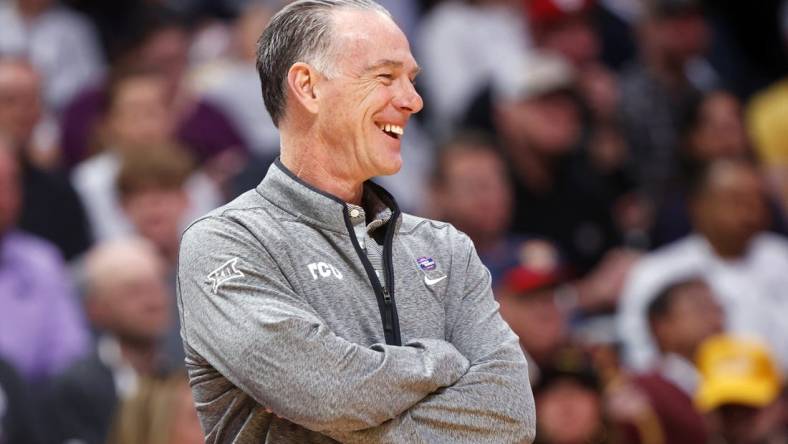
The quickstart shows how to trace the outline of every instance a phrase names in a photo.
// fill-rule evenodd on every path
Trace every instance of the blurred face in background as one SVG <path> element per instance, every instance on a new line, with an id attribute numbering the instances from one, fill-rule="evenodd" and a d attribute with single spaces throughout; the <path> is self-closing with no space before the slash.
<path id="1" fill-rule="evenodd" d="M 125 78 L 116 85 L 106 119 L 106 129 L 109 142 L 112 148 L 123 150 L 140 148 L 149 145 L 162 144 L 169 140 L 173 132 L 173 119 L 166 98 L 166 84 L 161 77 L 153 75 L 139 75 Z"/>
<path id="2" fill-rule="evenodd" d="M 694 228 L 707 238 L 721 256 L 738 256 L 743 254 L 752 238 L 768 226 L 768 216 L 764 183 L 757 170 L 746 163 L 723 160 L 715 162 L 708 173 L 705 185 L 692 200 L 691 209 Z"/>
<path id="3" fill-rule="evenodd" d="M 567 378 L 554 383 L 542 390 L 536 395 L 537 421 L 537 434 L 547 442 L 554 444 L 575 444 L 592 442 L 602 424 L 601 401 L 598 393 L 571 379 Z"/>
<path id="4" fill-rule="evenodd" d="M 565 343 L 568 333 L 566 319 L 554 301 L 554 291 L 550 289 L 533 291 L 528 294 L 516 294 L 504 292 L 499 299 L 501 315 L 519 337 L 521 345 L 537 363 L 541 363 L 549 359 L 552 353 Z"/>
<path id="5" fill-rule="evenodd" d="M 123 208 L 138 233 L 152 242 L 161 249 L 169 249 L 173 244 L 177 245 L 180 235 L 180 224 L 188 207 L 188 197 L 183 189 L 171 189 L 150 188 L 142 190 L 138 190 L 123 198 Z"/>
<path id="6" fill-rule="evenodd" d="M 664 62 L 675 68 L 683 66 L 686 62 L 695 57 L 705 54 L 708 48 L 710 40 L 710 31 L 704 18 L 700 12 L 690 10 L 648 19 L 644 27 L 646 45 Z"/>
<path id="7" fill-rule="evenodd" d="M 152 251 L 145 254 L 120 252 L 113 257 L 107 258 L 101 269 L 100 275 L 93 277 L 94 282 L 87 301 L 87 307 L 91 320 L 101 329 L 116 335 L 119 339 L 134 343 L 149 344 L 158 341 L 169 326 L 170 318 L 170 300 L 164 279 L 162 267 L 159 258 Z"/>
<path id="8" fill-rule="evenodd" d="M 499 112 L 502 133 L 510 144 L 509 149 L 518 149 L 524 146 L 541 156 L 551 157 L 564 155 L 572 150 L 578 142 L 581 134 L 580 115 L 579 107 L 574 99 L 569 93 L 560 91 L 543 94 L 516 102 L 512 102 L 500 105 Z"/>
<path id="9" fill-rule="evenodd" d="M 15 225 L 20 211 L 22 193 L 19 166 L 17 159 L 10 146 L 10 141 L 0 136 L 0 237 Z"/>
<path id="10" fill-rule="evenodd" d="M 182 80 L 188 66 L 188 53 L 190 42 L 190 36 L 184 29 L 177 26 L 172 26 L 157 31 L 147 38 L 140 50 L 138 61 L 143 68 L 153 69 L 162 74 L 166 82 L 167 96 L 167 103 L 169 103 L 176 93 L 179 85 Z"/>
<path id="11" fill-rule="evenodd" d="M 653 321 L 652 325 L 658 342 L 663 350 L 673 352 L 692 360 L 699 345 L 706 339 L 723 331 L 724 317 L 722 309 L 714 297 L 710 288 L 702 281 L 695 281 L 675 289 L 672 301 L 667 313 L 660 319 Z"/>
<path id="12" fill-rule="evenodd" d="M 749 142 L 745 126 L 740 102 L 735 96 L 726 92 L 716 92 L 706 96 L 700 106 L 697 124 L 688 135 L 688 147 L 691 151 L 691 157 L 700 161 L 709 161 L 726 157 L 745 156 L 749 151 Z"/>
<path id="13" fill-rule="evenodd" d="M 40 93 L 40 79 L 31 66 L 23 62 L 8 60 L 4 61 L 0 60 L 0 129 L 14 139 L 16 143 L 23 144 L 28 142 L 32 136 L 34 128 L 41 118 L 42 104 Z"/>
<path id="14" fill-rule="evenodd" d="M 444 158 L 444 174 L 443 183 L 438 186 L 439 201 L 444 217 L 472 238 L 487 239 L 503 236 L 510 225 L 512 198 L 508 176 L 503 163 L 492 147 L 470 146 L 466 149 L 460 148 Z"/>

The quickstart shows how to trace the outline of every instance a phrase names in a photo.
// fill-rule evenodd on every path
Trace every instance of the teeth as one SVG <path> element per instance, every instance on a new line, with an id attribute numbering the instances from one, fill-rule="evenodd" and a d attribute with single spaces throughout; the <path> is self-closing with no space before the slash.
<path id="1" fill-rule="evenodd" d="M 378 124 L 379 128 L 383 131 L 399 135 L 401 136 L 404 135 L 404 130 L 405 129 L 400 126 L 392 124 Z"/>

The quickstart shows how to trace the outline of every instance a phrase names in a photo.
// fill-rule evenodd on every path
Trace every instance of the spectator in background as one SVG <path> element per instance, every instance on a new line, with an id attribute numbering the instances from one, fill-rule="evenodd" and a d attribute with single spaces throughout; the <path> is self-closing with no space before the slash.
<path id="1" fill-rule="evenodd" d="M 60 111 L 79 90 L 102 74 L 103 66 L 103 58 L 96 33 L 91 23 L 81 16 L 62 5 L 56 0 L 18 0 L 3 2 L 0 6 L 0 55 L 28 58 L 42 75 L 44 86 L 44 97 L 47 107 L 55 111 Z"/>
<path id="2" fill-rule="evenodd" d="M 550 364 L 559 350 L 570 343 L 570 330 L 568 314 L 561 305 L 559 288 L 566 279 L 566 270 L 561 268 L 557 249 L 547 241 L 534 239 L 525 244 L 522 250 L 522 264 L 509 270 L 506 274 L 502 283 L 496 290 L 496 295 L 499 302 L 501 315 L 517 335 L 529 361 L 529 377 L 533 383 L 539 380 L 542 367 Z"/>
<path id="3" fill-rule="evenodd" d="M 784 387 L 783 379 L 768 349 L 759 342 L 746 339 L 724 336 L 718 336 L 707 340 L 700 348 L 697 359 L 702 378 L 696 397 L 696 402 L 701 409 L 709 414 L 714 429 L 713 438 L 714 442 L 742 444 L 778 444 L 788 441 L 788 426 L 784 422 L 786 405 L 780 394 Z"/>
<path id="4" fill-rule="evenodd" d="M 187 153 L 174 147 L 170 149 L 162 149 L 154 156 L 143 153 L 134 153 L 124 158 L 117 180 L 118 192 L 123 209 L 137 234 L 151 242 L 163 263 L 169 298 L 173 307 L 175 306 L 176 283 L 176 270 L 182 227 L 188 222 L 184 220 L 189 207 L 189 198 L 185 185 L 192 170 L 192 162 Z M 172 310 L 171 321 L 164 339 L 164 350 L 171 361 L 181 364 L 185 357 L 180 332 L 180 321 L 177 310 Z"/>
<path id="5" fill-rule="evenodd" d="M 645 10 L 637 30 L 639 49 L 639 60 L 625 68 L 621 76 L 621 115 L 623 127 L 631 150 L 631 157 L 639 183 L 653 200 L 660 196 L 677 165 L 677 155 L 679 144 L 679 123 L 681 114 L 690 102 L 697 99 L 700 90 L 707 90 L 715 86 L 708 65 L 700 61 L 709 44 L 709 30 L 700 9 L 700 2 L 696 0 L 649 0 L 644 2 Z"/>
<path id="6" fill-rule="evenodd" d="M 604 407 L 604 397 L 602 383 L 587 357 L 577 349 L 569 348 L 560 351 L 554 356 L 550 365 L 544 368 L 539 380 L 534 387 L 534 392 L 537 409 L 537 427 L 536 444 L 548 444 L 617 443 L 616 437 L 610 433 Z"/>
<path id="7" fill-rule="evenodd" d="M 236 129 L 223 113 L 206 101 L 194 96 L 185 80 L 188 66 L 188 51 L 190 36 L 183 24 L 174 16 L 158 8 L 147 8 L 138 23 L 139 35 L 130 40 L 130 47 L 121 54 L 113 65 L 113 73 L 104 82 L 82 91 L 64 110 L 62 123 L 63 135 L 63 153 L 65 165 L 70 168 L 90 155 L 90 139 L 95 126 L 101 119 L 101 113 L 111 106 L 113 85 L 117 83 L 117 77 L 130 70 L 149 70 L 160 74 L 164 84 L 164 104 L 171 115 L 170 119 L 177 139 L 191 151 L 198 163 L 211 166 L 219 182 L 237 169 L 246 151 L 245 144 Z"/>
<path id="8" fill-rule="evenodd" d="M 123 403 L 114 419 L 112 431 L 106 444 L 203 444 L 205 440 L 197 415 L 186 375 L 182 373 L 176 373 L 166 378 L 148 379 L 142 381 L 137 394 Z"/>
<path id="9" fill-rule="evenodd" d="M 166 81 L 158 73 L 146 71 L 132 71 L 118 78 L 110 90 L 108 108 L 102 127 L 104 152 L 85 161 L 75 168 L 72 175 L 72 181 L 86 207 L 96 240 L 104 240 L 132 233 L 132 227 L 121 207 L 115 185 L 117 176 L 124 156 L 135 152 L 153 155 L 172 146 L 173 130 L 173 117 L 166 103 Z M 189 217 L 194 218 L 219 205 L 223 199 L 214 182 L 204 175 L 198 173 L 191 177 L 187 186 L 191 204 Z"/>
<path id="10" fill-rule="evenodd" d="M 89 338 L 87 330 L 77 305 L 71 281 L 61 256 L 53 245 L 44 240 L 15 229 L 20 209 L 22 188 L 20 167 L 16 154 L 7 138 L 0 134 L 0 355 L 12 364 L 20 375 L 30 382 L 39 382 L 61 371 L 87 351 Z"/>
<path id="11" fill-rule="evenodd" d="M 419 81 L 423 83 L 428 107 L 424 111 L 430 120 L 429 130 L 440 137 L 445 137 L 453 132 L 477 93 L 486 86 L 496 71 L 507 72 L 517 66 L 530 45 L 522 11 L 520 0 L 463 0 L 459 1 L 444 1 L 429 12 L 422 21 L 418 31 L 415 52 L 424 69 Z"/>
<path id="12" fill-rule="evenodd" d="M 139 389 L 140 377 L 156 374 L 168 366 L 158 345 L 168 327 L 173 307 L 167 293 L 162 264 L 153 246 L 142 239 L 124 239 L 101 244 L 89 252 L 85 262 L 85 309 L 92 323 L 100 335 L 96 350 L 89 356 L 75 363 L 54 381 L 49 406 L 57 442 L 76 440 L 90 444 L 102 444 L 106 442 L 113 415 L 119 402 L 134 396 Z"/>
<path id="13" fill-rule="evenodd" d="M 574 267 L 583 275 L 602 259 L 605 253 L 620 242 L 620 237 L 612 217 L 613 199 L 607 183 L 594 172 L 580 147 L 581 139 L 580 110 L 574 97 L 575 79 L 573 69 L 562 57 L 540 53 L 518 69 L 499 79 L 494 89 L 494 112 L 496 128 L 501 140 L 504 156 L 510 167 L 514 185 L 514 203 L 513 229 L 517 232 L 543 236 L 557 241 Z"/>
<path id="14" fill-rule="evenodd" d="M 434 213 L 433 218 L 448 221 L 471 238 L 483 263 L 490 269 L 493 285 L 497 284 L 505 271 L 519 262 L 519 244 L 524 238 L 510 234 L 512 211 L 512 187 L 508 179 L 506 167 L 491 139 L 480 133 L 467 133 L 456 136 L 439 151 L 431 181 L 432 200 L 430 208 Z"/>
<path id="15" fill-rule="evenodd" d="M 526 10 L 535 47 L 540 51 L 551 52 L 562 56 L 572 65 L 576 78 L 576 93 L 583 108 L 584 144 L 588 152 L 589 160 L 598 173 L 610 176 L 622 193 L 632 188 L 631 179 L 624 172 L 624 166 L 628 159 L 627 147 L 618 122 L 619 95 L 616 75 L 601 62 L 601 43 L 593 22 L 596 5 L 595 0 L 581 0 L 569 2 L 558 0 L 526 0 Z"/>
<path id="16" fill-rule="evenodd" d="M 764 231 L 768 225 L 763 182 L 756 168 L 745 160 L 718 160 L 711 163 L 698 174 L 689 195 L 690 211 L 694 233 L 645 256 L 634 268 L 627 279 L 621 298 L 618 315 L 618 331 L 623 344 L 624 358 L 629 365 L 640 370 L 649 368 L 655 357 L 653 338 L 648 331 L 646 309 L 651 300 L 669 283 L 690 275 L 703 276 L 724 308 L 727 331 L 757 335 L 770 344 L 783 368 L 788 370 L 788 323 L 784 314 L 788 308 L 788 297 L 784 291 L 788 286 L 788 241 L 782 237 Z"/>
<path id="17" fill-rule="evenodd" d="M 595 0 L 581 0 L 570 2 L 555 0 L 531 0 L 526 2 L 531 34 L 536 48 L 541 51 L 552 52 L 562 55 L 574 68 L 577 76 L 578 92 L 590 112 L 590 118 L 593 124 L 614 125 L 618 103 L 617 78 L 601 61 L 601 44 L 593 21 L 595 6 Z"/>
<path id="18" fill-rule="evenodd" d="M 694 405 L 693 399 L 700 383 L 700 375 L 695 366 L 696 353 L 703 341 L 722 332 L 723 320 L 722 310 L 707 284 L 700 278 L 692 278 L 669 284 L 649 304 L 647 313 L 650 329 L 658 349 L 659 357 L 655 365 L 649 372 L 636 375 L 630 383 L 646 397 L 649 414 L 642 413 L 630 423 L 620 425 L 622 432 L 622 442 L 631 444 L 661 442 L 676 444 L 695 444 L 708 442 L 709 434 L 704 418 Z M 639 420 L 651 416 L 657 418 L 657 427 L 646 427 Z"/>
<path id="19" fill-rule="evenodd" d="M 494 287 L 499 285 L 507 270 L 524 264 L 535 246 L 535 251 L 549 252 L 557 260 L 566 261 L 551 242 L 529 234 L 512 234 L 511 229 L 512 207 L 512 186 L 504 163 L 491 139 L 480 133 L 466 133 L 458 135 L 444 146 L 439 152 L 432 178 L 432 208 L 435 218 L 448 221 L 467 234 L 473 240 L 482 261 L 490 271 Z M 615 303 L 626 271 L 637 256 L 632 251 L 613 251 L 600 266 L 571 283 L 576 307 L 588 312 L 608 308 Z M 564 278 L 579 278 L 568 268 L 564 274 Z"/>
<path id="20" fill-rule="evenodd" d="M 680 126 L 681 141 L 677 167 L 672 180 L 666 193 L 661 199 L 651 232 L 651 246 L 658 247 L 677 240 L 687 235 L 692 231 L 687 201 L 688 183 L 697 170 L 712 161 L 724 158 L 734 158 L 749 159 L 752 155 L 749 138 L 746 131 L 740 101 L 728 91 L 717 90 L 704 95 L 690 104 Z M 786 233 L 784 218 L 778 206 L 770 199 L 768 203 L 773 223 L 771 230 L 782 234 Z"/>
<path id="21" fill-rule="evenodd" d="M 86 214 L 78 197 L 68 180 L 56 173 L 44 170 L 35 162 L 37 150 L 36 129 L 41 122 L 42 116 L 41 90 L 40 79 L 34 68 L 28 63 L 20 59 L 0 58 L 0 131 L 10 136 L 21 165 L 22 195 L 21 211 L 18 222 L 19 228 L 44 238 L 55 244 L 60 250 L 65 259 L 69 260 L 82 253 L 88 248 L 91 238 Z M 57 224 L 51 222 L 57 220 Z"/>

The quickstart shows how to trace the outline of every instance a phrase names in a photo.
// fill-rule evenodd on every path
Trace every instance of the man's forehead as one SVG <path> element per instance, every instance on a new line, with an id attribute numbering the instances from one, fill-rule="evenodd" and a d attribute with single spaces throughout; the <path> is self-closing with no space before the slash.
<path id="1" fill-rule="evenodd" d="M 403 32 L 399 28 L 390 18 L 379 12 L 371 11 L 348 10 L 337 12 L 334 18 L 334 30 L 341 53 L 357 64 L 363 69 L 373 69 L 379 67 L 390 66 L 407 67 L 406 65 L 416 66 L 416 63 L 411 53 L 409 43 Z"/>

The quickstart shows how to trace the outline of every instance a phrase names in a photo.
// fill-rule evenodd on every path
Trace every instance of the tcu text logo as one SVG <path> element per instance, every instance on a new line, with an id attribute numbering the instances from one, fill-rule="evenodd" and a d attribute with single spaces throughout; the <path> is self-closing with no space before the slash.
<path id="1" fill-rule="evenodd" d="M 322 262 L 308 264 L 308 268 L 315 281 L 320 277 L 326 278 L 332 275 L 338 279 L 342 280 L 343 276 L 341 272 L 335 267 L 329 264 Z"/>

